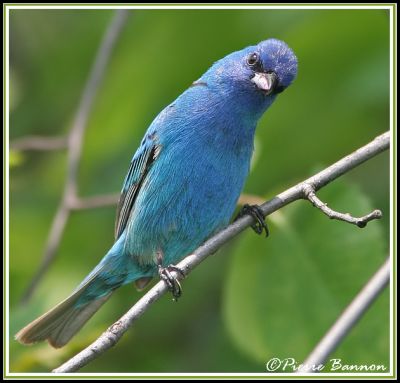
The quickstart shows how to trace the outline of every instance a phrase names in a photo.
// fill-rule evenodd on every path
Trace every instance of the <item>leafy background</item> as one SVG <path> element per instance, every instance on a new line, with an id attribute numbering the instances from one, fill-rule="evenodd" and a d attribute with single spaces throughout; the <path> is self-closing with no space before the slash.
<path id="1" fill-rule="evenodd" d="M 282 39 L 292 47 L 299 59 L 299 77 L 261 120 L 257 131 L 255 156 L 245 192 L 268 198 L 366 143 L 389 128 L 389 13 L 381 10 L 137 10 L 133 12 L 116 46 L 88 123 L 79 175 L 79 194 L 85 196 L 119 191 L 131 157 L 147 127 L 160 110 L 174 99 L 216 60 L 231 52 L 270 37 Z M 265 361 L 273 357 L 292 357 L 301 362 L 351 299 L 383 261 L 388 251 L 389 229 L 389 155 L 384 153 L 325 188 L 320 194 L 333 208 L 360 215 L 376 207 L 383 211 L 383 220 L 371 222 L 364 230 L 343 223 L 329 220 L 305 202 L 296 202 L 269 217 L 271 236 L 266 240 L 250 231 L 242 234 L 199 267 L 184 283 L 184 297 L 176 304 L 167 295 L 146 313 L 114 348 L 83 369 L 82 372 L 265 372 Z M 12 152 L 10 167 L 10 369 L 14 372 L 49 371 L 91 342 L 141 296 L 132 286 L 122 287 L 68 346 L 54 351 L 46 343 L 24 348 L 11 338 L 18 329 L 65 297 L 81 280 L 107 251 L 113 240 L 114 208 L 102 208 L 74 213 L 68 224 L 56 260 L 30 303 L 21 307 L 19 300 L 40 261 L 50 225 L 62 191 L 65 174 L 66 152 Z M 10 10 L 10 140 L 30 134 L 57 136 L 68 132 L 82 89 L 100 40 L 112 16 L 111 10 Z M 348 364 L 389 364 L 389 295 L 386 290 L 333 355 Z"/>

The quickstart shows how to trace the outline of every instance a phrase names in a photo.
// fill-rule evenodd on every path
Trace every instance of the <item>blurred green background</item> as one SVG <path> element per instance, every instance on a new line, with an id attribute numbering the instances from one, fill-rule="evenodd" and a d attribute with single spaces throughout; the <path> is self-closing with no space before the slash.
<path id="1" fill-rule="evenodd" d="M 261 120 L 257 131 L 255 156 L 245 192 L 269 198 L 358 148 L 389 128 L 389 13 L 381 10 L 136 10 L 132 12 L 117 44 L 96 98 L 86 132 L 79 174 L 79 194 L 86 196 L 119 192 L 130 160 L 145 130 L 160 110 L 172 101 L 218 59 L 231 52 L 271 37 L 285 40 L 298 56 L 299 72 L 296 82 L 283 94 Z M 361 215 L 375 208 L 383 210 L 383 220 L 372 222 L 364 229 L 328 219 L 306 202 L 299 201 L 274 214 L 268 220 L 272 234 L 267 240 L 248 230 L 207 260 L 183 284 L 185 294 L 177 304 L 166 295 L 143 316 L 115 347 L 84 368 L 81 372 L 265 372 L 265 362 L 272 357 L 293 357 L 300 363 L 352 298 L 384 260 L 389 247 L 389 154 L 384 153 L 352 171 L 320 192 L 320 196 L 333 208 Z M 131 286 L 122 287 L 65 349 L 53 350 L 46 343 L 24 348 L 11 339 L 18 329 L 67 296 L 112 245 L 115 209 L 107 207 L 73 213 L 61 242 L 57 257 L 30 303 L 22 306 L 18 302 L 40 261 L 50 226 L 62 193 L 66 168 L 66 151 L 55 152 L 11 152 L 10 177 L 10 371 L 15 372 L 49 371 L 87 345 L 120 316 L 142 295 Z M 111 10 L 37 10 L 10 10 L 10 141 L 28 135 L 60 136 L 68 132 L 87 76 L 102 36 L 113 15 Z M 347 364 L 389 364 L 389 294 L 386 290 L 333 355 Z"/>

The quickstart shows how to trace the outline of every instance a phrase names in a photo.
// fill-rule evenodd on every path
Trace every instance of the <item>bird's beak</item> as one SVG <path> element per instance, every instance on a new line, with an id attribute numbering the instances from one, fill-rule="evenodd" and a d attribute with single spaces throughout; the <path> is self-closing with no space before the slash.
<path id="1" fill-rule="evenodd" d="M 266 96 L 267 95 L 271 94 L 274 88 L 277 81 L 277 76 L 276 74 L 272 72 L 273 73 L 255 73 L 254 77 L 250 80 L 257 86 L 257 88 L 265 92 Z"/>

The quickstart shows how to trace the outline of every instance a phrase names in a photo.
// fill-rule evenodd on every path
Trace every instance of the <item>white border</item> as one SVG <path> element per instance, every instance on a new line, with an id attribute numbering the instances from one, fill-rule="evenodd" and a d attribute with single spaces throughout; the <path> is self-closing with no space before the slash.
<path id="1" fill-rule="evenodd" d="M 27 5 L 15 6 L 11 5 L 7 6 L 7 9 L 80 9 L 176 9 L 188 9 L 186 10 L 195 9 L 263 9 L 322 9 L 320 10 L 329 9 L 391 9 L 390 5 L 344 5 L 346 4 L 338 5 L 273 5 L 214 5 L 210 5 L 206 4 L 202 5 L 167 5 L 157 4 L 153 5 L 149 4 L 137 5 L 88 5 L 51 5 L 44 4 L 40 5 Z"/>

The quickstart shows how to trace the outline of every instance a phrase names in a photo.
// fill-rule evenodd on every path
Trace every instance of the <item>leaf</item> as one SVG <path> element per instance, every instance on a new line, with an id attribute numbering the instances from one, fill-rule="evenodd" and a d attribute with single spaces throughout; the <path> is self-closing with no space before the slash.
<path id="1" fill-rule="evenodd" d="M 338 221 L 330 220 L 307 202 L 298 201 L 268 218 L 271 236 L 265 240 L 256 237 L 250 230 L 242 237 L 236 248 L 226 282 L 223 312 L 226 325 L 234 341 L 242 351 L 264 364 L 271 357 L 287 358 L 292 357 L 301 363 L 351 300 L 384 260 L 385 246 L 379 221 L 373 221 L 364 229 Z M 376 311 L 363 326 L 363 334 L 359 334 L 357 341 L 368 335 L 371 347 L 365 347 L 364 343 L 350 342 L 347 350 L 342 350 L 342 354 L 359 361 L 379 359 L 386 360 L 388 347 L 387 324 Z M 368 213 L 373 207 L 358 189 L 341 181 L 337 181 L 318 194 L 334 209 L 356 215 Z M 382 307 L 388 313 L 388 301 Z"/>
<path id="2" fill-rule="evenodd" d="M 12 168 L 16 167 L 20 165 L 24 162 L 24 154 L 19 151 L 14 150 L 10 150 L 9 155 L 9 167 Z"/>

